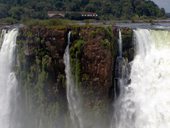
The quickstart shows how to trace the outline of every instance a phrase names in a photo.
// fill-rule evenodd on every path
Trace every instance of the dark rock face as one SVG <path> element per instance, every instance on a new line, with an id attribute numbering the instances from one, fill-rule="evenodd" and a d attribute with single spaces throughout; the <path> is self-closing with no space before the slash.
<path id="1" fill-rule="evenodd" d="M 100 44 L 100 40 L 93 40 L 95 41 L 90 41 L 86 43 L 83 50 L 82 61 L 83 66 L 82 69 L 84 73 L 89 74 L 89 78 L 91 78 L 90 82 L 99 82 L 99 85 L 102 86 L 108 86 L 109 82 L 108 77 L 109 79 L 112 74 L 111 72 L 112 70 L 112 58 L 111 51 L 107 51 L 109 50 L 103 48 Z"/>
<path id="2" fill-rule="evenodd" d="M 112 76 L 112 64 L 113 60 L 112 53 L 110 50 L 106 49 L 102 46 L 100 42 L 102 40 L 101 36 L 99 39 L 98 37 L 91 40 L 89 40 L 86 42 L 82 51 L 81 66 L 81 70 L 82 78 L 84 78 L 83 74 L 88 76 L 88 79 L 86 80 L 82 80 L 83 87 L 88 88 L 88 87 L 93 88 L 93 94 L 89 97 L 93 97 L 97 100 L 102 99 L 108 100 L 108 94 L 109 88 L 112 84 L 111 80 Z M 94 105 L 95 107 L 95 103 L 94 100 L 89 101 L 92 102 Z M 90 90 L 88 91 L 87 89 L 87 92 L 90 92 Z M 93 95 L 95 96 L 92 96 Z"/>
<path id="3" fill-rule="evenodd" d="M 113 58 L 111 53 L 112 52 L 108 50 L 103 48 L 100 43 L 100 40 L 96 39 L 97 40 L 90 41 L 86 43 L 82 52 L 83 52 L 82 59 L 81 58 L 82 68 L 82 72 L 83 74 L 87 74 L 89 79 L 84 81 L 82 81 L 83 90 L 85 90 L 84 94 L 84 102 L 86 109 L 95 109 L 100 113 L 100 112 L 103 114 L 98 114 L 95 118 L 95 116 L 91 116 L 94 118 L 100 121 L 99 125 L 100 124 L 102 124 L 104 128 L 105 127 L 108 125 L 104 123 L 107 123 L 109 120 L 109 107 L 109 95 L 108 97 L 110 87 L 112 84 L 112 80 L 111 82 L 112 76 L 112 66 Z M 92 113 L 91 110 L 90 113 Z M 94 114 L 96 113 L 94 112 L 93 112 Z"/>
<path id="4" fill-rule="evenodd" d="M 129 63 L 131 61 L 134 59 L 134 51 L 133 36 L 133 31 L 132 30 L 128 28 L 124 28 L 123 30 L 122 28 L 122 33 L 123 47 L 123 56 L 127 58 Z"/>

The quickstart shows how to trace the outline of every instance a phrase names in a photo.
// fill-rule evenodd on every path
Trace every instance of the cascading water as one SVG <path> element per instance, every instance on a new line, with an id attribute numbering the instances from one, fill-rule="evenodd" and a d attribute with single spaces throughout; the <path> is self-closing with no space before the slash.
<path id="1" fill-rule="evenodd" d="M 115 94 L 114 98 L 116 99 L 120 93 L 122 86 L 123 86 L 128 82 L 129 78 L 128 79 L 129 75 L 129 66 L 127 60 L 123 57 L 122 52 L 122 36 L 120 28 L 118 32 L 119 32 L 119 34 L 118 45 L 119 49 L 117 58 L 116 59 L 115 67 L 114 82 L 114 94 Z"/>
<path id="2" fill-rule="evenodd" d="M 10 119 L 14 116 L 12 116 L 13 110 L 13 103 L 14 103 L 16 99 L 15 100 L 17 85 L 17 81 L 15 75 L 15 74 L 12 70 L 15 57 L 16 38 L 18 33 L 18 30 L 16 29 L 11 29 L 13 30 L 5 31 L 3 29 L 2 33 L 3 35 L 1 36 L 2 44 L 0 51 L 0 128 L 11 128 L 12 126 L 11 122 L 12 122 L 13 119 Z"/>
<path id="3" fill-rule="evenodd" d="M 169 128 L 170 126 L 170 86 L 170 55 L 169 57 L 170 51 L 170 32 L 166 31 L 154 30 L 138 29 L 134 31 L 134 35 L 136 47 L 136 54 L 133 62 L 132 62 L 130 79 L 131 77 L 131 82 L 128 86 L 124 86 L 124 91 L 121 93 L 119 98 L 115 101 L 114 108 L 114 115 L 112 123 L 112 128 Z"/>
<path id="4" fill-rule="evenodd" d="M 68 35 L 68 44 L 65 51 L 64 58 L 65 68 L 66 78 L 67 94 L 68 105 L 71 118 L 72 124 L 73 126 L 71 127 L 76 128 L 83 128 L 82 120 L 81 115 L 79 95 L 76 87 L 74 81 L 71 71 L 70 58 L 70 52 L 69 48 L 70 42 L 70 38 L 71 32 L 69 32 Z"/>
<path id="5" fill-rule="evenodd" d="M 118 42 L 119 48 L 119 56 L 122 57 L 122 36 L 120 28 L 119 30 L 119 38 Z"/>

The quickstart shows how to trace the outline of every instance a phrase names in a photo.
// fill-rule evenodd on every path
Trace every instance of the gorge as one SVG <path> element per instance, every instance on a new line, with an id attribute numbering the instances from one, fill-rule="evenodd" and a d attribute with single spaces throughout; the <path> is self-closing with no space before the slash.
<path id="1" fill-rule="evenodd" d="M 0 100 L 1 104 L 0 109 L 0 128 L 162 128 L 169 127 L 170 123 L 169 106 L 170 99 L 168 99 L 169 93 L 169 59 L 168 55 L 170 52 L 170 31 L 162 26 L 157 27 L 153 26 L 149 28 L 139 26 L 133 27 L 107 26 L 99 26 L 87 25 L 81 26 L 77 25 L 61 26 L 23 26 L 21 27 L 12 26 L 10 27 L 2 27 L 1 31 L 0 46 Z"/>

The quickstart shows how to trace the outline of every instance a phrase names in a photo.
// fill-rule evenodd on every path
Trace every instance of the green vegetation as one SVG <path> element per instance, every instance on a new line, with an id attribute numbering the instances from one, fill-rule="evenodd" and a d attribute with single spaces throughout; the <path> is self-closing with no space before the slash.
<path id="1" fill-rule="evenodd" d="M 76 81 L 76 83 L 79 83 L 80 81 L 81 73 L 80 75 L 81 71 L 81 55 L 83 46 L 85 43 L 85 41 L 81 39 L 77 40 L 76 39 L 70 49 L 71 63 L 72 67 L 72 71 L 75 77 Z"/>
<path id="2" fill-rule="evenodd" d="M 38 116 L 42 118 L 42 122 L 47 120 L 48 117 L 49 125 L 45 127 L 49 127 L 53 120 L 58 116 L 59 116 L 59 112 L 61 109 L 61 105 L 59 105 L 59 101 L 52 101 L 50 103 L 50 96 L 48 96 L 53 94 L 51 92 L 47 90 L 47 86 L 49 86 L 49 78 L 50 78 L 48 69 L 50 66 L 52 59 L 48 51 L 41 46 L 45 44 L 45 40 L 38 36 L 39 35 L 35 36 L 35 35 L 36 34 L 31 31 L 23 31 L 18 37 L 17 41 L 18 49 L 17 53 L 18 57 L 19 63 L 16 68 L 17 77 L 19 78 L 19 88 L 21 89 L 22 95 L 23 104 L 25 104 L 25 111 L 29 114 L 26 114 L 26 118 L 30 118 L 31 113 L 30 112 L 37 117 L 39 117 Z M 62 75 L 59 75 L 59 79 L 63 81 L 63 79 L 64 79 Z M 37 47 L 33 46 L 34 43 L 37 44 Z M 33 119 L 35 122 L 36 123 L 36 119 Z M 25 53 L 26 51 L 27 55 L 26 57 Z M 24 121 L 28 122 L 28 119 Z"/>
<path id="3" fill-rule="evenodd" d="M 74 11 L 76 12 L 81 11 L 96 12 L 99 16 L 100 19 L 106 19 L 104 20 L 113 19 L 134 19 L 132 20 L 141 19 L 147 17 L 164 17 L 165 15 L 165 10 L 163 9 L 159 9 L 157 5 L 153 2 L 150 0 L 92 0 L 94 1 L 86 0 L 36 0 L 38 1 L 32 0 L 0 0 L 0 19 L 3 19 L 3 21 L 7 21 L 11 23 L 19 21 L 26 21 L 29 19 L 46 19 L 48 18 L 47 13 L 49 11 Z"/>
<path id="4" fill-rule="evenodd" d="M 111 48 L 111 45 L 109 41 L 107 40 L 109 39 L 103 39 L 105 40 L 101 40 L 101 42 L 102 46 L 103 46 L 107 49 Z"/>
<path id="5" fill-rule="evenodd" d="M 122 34 L 123 48 L 124 54 L 123 52 L 124 57 L 128 59 L 129 62 L 133 60 L 134 58 L 134 51 L 133 36 L 133 31 L 130 29 L 123 29 L 121 30 Z"/>
<path id="6" fill-rule="evenodd" d="M 112 51 L 112 55 L 115 56 L 115 50 L 114 48 L 116 43 L 114 42 L 116 41 L 114 36 L 113 34 L 112 27 L 105 27 L 93 26 L 85 25 L 87 26 L 83 26 L 83 30 L 82 28 L 79 33 L 76 27 L 72 30 L 72 37 L 75 37 L 76 35 L 76 38 L 72 43 L 70 47 L 71 64 L 72 68 L 72 72 L 75 78 L 76 82 L 76 83 L 81 84 L 81 82 L 90 80 L 89 79 L 89 75 L 85 73 L 82 72 L 82 58 L 84 46 L 85 46 L 89 39 L 91 40 L 95 40 L 96 39 L 101 38 L 99 42 L 101 47 L 102 47 L 107 50 Z M 88 31 L 88 38 L 86 37 L 81 36 L 81 32 L 86 32 L 84 31 Z M 90 30 L 87 29 L 91 28 L 90 29 Z"/>
<path id="7" fill-rule="evenodd" d="M 70 20 L 64 19 L 51 19 L 47 20 L 46 18 L 46 20 L 32 19 L 30 20 L 26 20 L 22 21 L 24 24 L 31 27 L 32 26 L 42 26 L 50 28 L 62 28 L 60 29 L 65 28 L 65 25 L 73 24 L 75 22 Z"/>

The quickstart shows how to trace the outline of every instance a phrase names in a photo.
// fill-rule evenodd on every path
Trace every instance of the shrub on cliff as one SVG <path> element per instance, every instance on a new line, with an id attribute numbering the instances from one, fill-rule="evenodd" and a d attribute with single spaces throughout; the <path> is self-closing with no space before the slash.
<path id="1" fill-rule="evenodd" d="M 39 26 L 50 27 L 48 28 L 53 27 L 64 27 L 64 25 L 68 25 L 73 23 L 74 22 L 69 20 L 63 19 L 54 19 L 44 20 L 32 19 L 28 19 L 30 20 L 25 19 L 24 21 L 23 19 L 23 23 L 28 26 Z"/>

